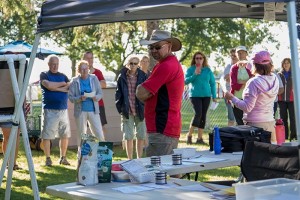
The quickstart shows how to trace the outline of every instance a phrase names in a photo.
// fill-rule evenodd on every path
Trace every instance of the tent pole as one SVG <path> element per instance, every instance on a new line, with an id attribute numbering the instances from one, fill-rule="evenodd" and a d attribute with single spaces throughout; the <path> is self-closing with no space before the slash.
<path id="1" fill-rule="evenodd" d="M 289 31 L 290 44 L 291 56 L 292 75 L 294 92 L 294 101 L 296 129 L 298 143 L 298 147 L 299 161 L 300 163 L 300 120 L 300 89 L 300 78 L 299 80 L 300 74 L 299 61 L 297 43 L 297 36 L 296 15 L 296 10 L 295 1 L 289 1 L 287 4 L 287 12 Z"/>
<path id="2" fill-rule="evenodd" d="M 37 181 L 36 178 L 32 156 L 28 136 L 28 132 L 27 132 L 25 119 L 23 113 L 21 117 L 20 116 L 21 122 L 21 128 L 23 141 L 24 147 L 26 153 L 31 180 L 32 189 L 33 191 L 33 195 L 35 200 L 39 200 L 40 199 Z M 25 75 L 24 84 L 21 91 L 20 99 L 22 99 L 18 102 L 22 104 L 22 105 L 18 105 L 19 111 L 20 109 L 21 111 L 23 103 L 25 99 L 27 89 L 35 58 L 36 58 L 37 49 L 40 41 L 41 34 L 36 34 L 34 43 L 33 45 L 27 70 Z"/>
<path id="3" fill-rule="evenodd" d="M 21 119 L 21 125 L 22 135 L 24 146 L 25 151 L 28 163 L 29 170 L 31 179 L 31 183 L 33 192 L 33 195 L 35 200 L 40 199 L 39 194 L 39 192 L 36 178 L 34 168 L 31 151 L 29 142 L 28 135 L 26 128 L 26 123 L 23 114 L 22 109 L 25 98 L 26 92 L 28 85 L 33 66 L 36 55 L 37 50 L 40 40 L 41 34 L 36 34 L 34 43 L 32 49 L 28 66 L 26 72 L 23 84 L 23 86 L 20 92 L 20 95 L 18 103 L 16 107 L 17 111 L 14 121 L 17 120 Z"/>

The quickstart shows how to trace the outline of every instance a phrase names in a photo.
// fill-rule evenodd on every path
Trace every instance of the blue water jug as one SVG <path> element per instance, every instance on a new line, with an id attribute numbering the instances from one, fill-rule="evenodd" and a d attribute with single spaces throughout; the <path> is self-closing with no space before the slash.
<path id="1" fill-rule="evenodd" d="M 219 128 L 220 127 L 216 126 L 214 128 L 214 140 L 213 144 L 214 152 L 216 155 L 221 154 L 221 141 L 220 137 Z"/>

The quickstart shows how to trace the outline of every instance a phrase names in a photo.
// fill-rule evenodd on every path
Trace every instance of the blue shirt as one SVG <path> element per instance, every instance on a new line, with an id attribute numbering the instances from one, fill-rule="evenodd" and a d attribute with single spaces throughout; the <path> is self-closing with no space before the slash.
<path id="1" fill-rule="evenodd" d="M 49 90 L 41 84 L 42 93 L 42 97 L 43 107 L 45 109 L 55 109 L 60 110 L 67 109 L 68 95 L 68 93 L 66 92 L 52 91 Z M 64 74 L 59 72 L 55 73 L 53 73 L 50 71 L 46 72 L 42 72 L 40 75 L 40 80 L 42 84 L 43 79 L 44 80 L 47 80 L 53 82 L 69 82 L 69 81 L 68 77 Z"/>
<path id="2" fill-rule="evenodd" d="M 91 90 L 90 80 L 89 78 L 85 79 L 81 79 L 80 77 L 80 82 L 81 96 L 82 94 L 83 96 L 84 92 L 89 93 L 93 90 Z M 90 98 L 88 98 L 84 101 L 82 101 L 82 111 L 88 112 L 92 112 L 95 111 L 94 106 L 93 100 Z"/>

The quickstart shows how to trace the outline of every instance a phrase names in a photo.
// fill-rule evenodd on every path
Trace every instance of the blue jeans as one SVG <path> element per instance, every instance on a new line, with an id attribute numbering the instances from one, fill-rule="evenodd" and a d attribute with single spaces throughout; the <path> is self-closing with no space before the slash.
<path id="1" fill-rule="evenodd" d="M 232 106 L 230 102 L 229 102 L 225 99 L 224 99 L 226 107 L 227 107 L 227 116 L 228 114 L 227 118 L 228 116 L 228 121 L 235 121 L 235 119 Z"/>

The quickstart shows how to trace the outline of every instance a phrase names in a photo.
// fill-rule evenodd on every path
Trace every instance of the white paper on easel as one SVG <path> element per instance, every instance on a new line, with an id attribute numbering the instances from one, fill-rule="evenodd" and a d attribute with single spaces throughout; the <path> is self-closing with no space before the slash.
<path id="1" fill-rule="evenodd" d="M 218 107 L 219 103 L 213 102 L 212 102 L 210 106 L 210 109 L 213 110 L 214 110 Z"/>
<path id="2" fill-rule="evenodd" d="M 89 98 L 93 98 L 95 96 L 95 92 L 89 92 L 91 93 L 84 92 L 84 96 Z"/>

